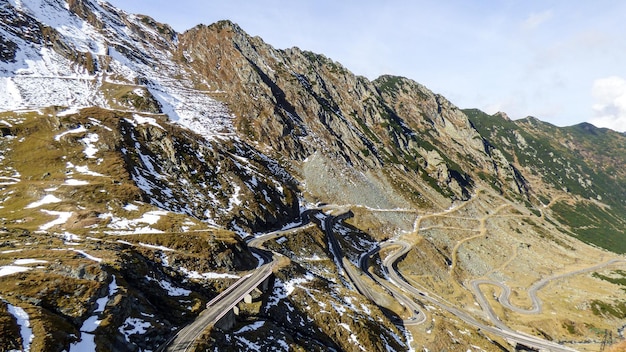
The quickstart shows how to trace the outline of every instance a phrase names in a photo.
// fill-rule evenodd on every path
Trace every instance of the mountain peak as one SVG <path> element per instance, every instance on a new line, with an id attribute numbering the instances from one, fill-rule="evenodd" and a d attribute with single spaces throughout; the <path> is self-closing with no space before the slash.
<path id="1" fill-rule="evenodd" d="M 226 19 L 227 20 L 220 20 L 210 25 L 209 26 L 209 27 L 213 27 L 221 29 L 230 29 L 243 32 L 242 28 L 236 23 Z"/>
<path id="2" fill-rule="evenodd" d="M 499 111 L 492 115 L 498 117 L 499 117 L 507 121 L 511 121 L 510 117 L 505 112 Z"/>
<path id="3" fill-rule="evenodd" d="M 99 351 L 163 350 L 170 336 L 204 313 L 229 313 L 196 341 L 197 350 L 298 350 L 379 351 L 434 350 L 515 350 L 521 344 L 533 349 L 566 350 L 580 346 L 593 350 L 598 331 L 617 331 L 626 324 L 623 261 L 617 253 L 626 253 L 626 137 L 583 124 L 576 128 L 558 128 L 531 117 L 518 122 L 501 113 L 491 115 L 476 109 L 460 110 L 444 97 L 408 78 L 384 74 L 371 82 L 324 55 L 296 48 L 281 50 L 245 33 L 237 24 L 227 20 L 195 27 L 180 34 L 146 16 L 129 14 L 97 0 L 8 0 L 1 6 L 0 34 L 0 350 Z M 222 297 L 234 299 L 237 308 L 223 310 Z"/>

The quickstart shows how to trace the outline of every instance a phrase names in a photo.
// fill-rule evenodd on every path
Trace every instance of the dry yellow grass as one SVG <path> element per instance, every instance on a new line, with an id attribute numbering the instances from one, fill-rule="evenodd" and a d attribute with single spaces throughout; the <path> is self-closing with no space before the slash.
<path id="1" fill-rule="evenodd" d="M 438 295 L 448 302 L 474 313 L 478 317 L 484 318 L 484 314 L 475 306 L 473 294 L 469 288 L 471 280 L 480 278 L 502 282 L 512 289 L 511 302 L 518 307 L 529 309 L 532 304 L 527 291 L 535 283 L 543 278 L 554 277 L 592 267 L 618 257 L 613 254 L 584 244 L 561 232 L 558 227 L 544 218 L 519 209 L 504 199 L 487 191 L 481 191 L 473 200 L 440 214 L 425 215 L 417 222 L 420 229 L 416 234 L 403 234 L 402 239 L 413 244 L 413 248 L 398 264 L 398 269 L 410 282 Z M 538 295 L 543 303 L 543 310 L 538 314 L 526 314 L 516 313 L 504 307 L 494 298 L 501 290 L 491 285 L 481 285 L 485 295 L 499 318 L 512 328 L 545 338 L 560 341 L 583 341 L 598 338 L 597 331 L 607 329 L 611 332 L 624 325 L 626 321 L 611 317 L 595 315 L 589 304 L 596 299 L 613 305 L 626 299 L 626 292 L 618 285 L 593 277 L 591 272 L 583 272 L 578 274 L 555 279 L 539 290 Z M 626 262 L 621 262 L 598 271 L 607 272 L 626 267 Z M 457 258 L 456 266 L 452 272 L 448 266 L 454 254 Z"/>
<path id="2" fill-rule="evenodd" d="M 626 341 L 623 341 L 608 347 L 606 350 L 606 352 L 626 352 Z"/>

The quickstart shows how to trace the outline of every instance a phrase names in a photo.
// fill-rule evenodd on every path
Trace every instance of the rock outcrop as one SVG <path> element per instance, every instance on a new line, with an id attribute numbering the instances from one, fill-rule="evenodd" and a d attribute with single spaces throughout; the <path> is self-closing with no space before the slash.
<path id="1" fill-rule="evenodd" d="M 482 330 L 466 316 L 489 324 L 489 311 L 478 304 L 474 280 L 493 280 L 479 286 L 497 318 L 492 321 L 538 337 L 571 344 L 597 339 L 596 332 L 624 325 L 624 273 L 617 253 L 625 253 L 626 199 L 626 136 L 585 124 L 560 129 L 532 117 L 512 122 L 504 112 L 491 115 L 472 109 L 463 110 L 411 79 L 387 75 L 371 80 L 356 75 L 328 57 L 296 48 L 278 50 L 229 21 L 197 26 L 181 34 L 147 16 L 127 14 L 102 1 L 88 0 L 6 1 L 0 5 L 0 345 L 0 350 L 62 351 L 109 349 L 119 351 L 157 350 L 175 330 L 197 317 L 209 300 L 258 267 L 263 258 L 248 248 L 248 240 L 268 233 L 264 246 L 275 254 L 274 281 L 267 292 L 253 291 L 253 303 L 243 303 L 233 331 L 209 330 L 200 345 L 206 349 L 247 350 L 257 345 L 273 350 L 502 350 L 509 346 L 499 334 Z M 492 285 L 511 288 L 511 305 L 532 305 L 529 288 L 547 277 L 552 279 L 539 290 L 546 310 L 531 314 L 507 308 Z M 391 269 L 432 296 L 399 290 L 389 275 Z M 400 240 L 407 242 L 407 252 L 388 268 L 382 262 L 399 247 Z M 350 214 L 333 223 L 330 215 Z"/>

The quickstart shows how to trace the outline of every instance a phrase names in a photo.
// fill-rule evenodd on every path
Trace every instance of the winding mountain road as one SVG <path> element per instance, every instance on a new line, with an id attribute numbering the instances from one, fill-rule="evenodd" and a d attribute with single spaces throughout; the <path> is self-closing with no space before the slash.
<path id="1" fill-rule="evenodd" d="M 373 291 L 369 284 L 363 280 L 361 275 L 366 275 L 388 290 L 397 300 L 411 312 L 411 316 L 401 321 L 403 325 L 417 325 L 425 322 L 426 317 L 422 309 L 416 302 L 399 291 L 395 286 L 391 285 L 383 280 L 378 280 L 368 273 L 367 266 L 367 259 L 366 255 L 361 256 L 358 269 L 350 263 L 344 255 L 340 245 L 333 230 L 333 226 L 335 222 L 344 220 L 348 217 L 351 216 L 349 212 L 345 212 L 337 216 L 327 215 L 324 219 L 324 229 L 330 243 L 333 254 L 338 260 L 349 278 L 359 292 L 373 302 L 377 302 L 376 296 L 377 292 Z M 368 253 L 372 253 L 377 249 L 373 249 Z"/>
<path id="2" fill-rule="evenodd" d="M 262 246 L 265 241 L 296 231 L 309 224 L 309 213 L 303 212 L 301 216 L 303 220 L 300 224 L 296 225 L 292 228 L 271 232 L 248 240 L 248 245 L 252 251 L 258 255 L 263 261 L 254 271 L 242 277 L 213 299 L 207 303 L 207 308 L 202 312 L 198 316 L 194 321 L 178 331 L 178 332 L 156 351 L 179 352 L 192 351 L 196 341 L 208 327 L 215 324 L 228 313 L 248 294 L 257 287 L 272 274 L 276 262 L 275 258 L 278 254 L 268 252 Z"/>
<path id="3" fill-rule="evenodd" d="M 374 281 L 386 289 L 412 313 L 411 317 L 402 320 L 402 324 L 406 326 L 409 325 L 418 325 L 424 323 L 426 320 L 426 315 L 421 306 L 412 299 L 399 290 L 396 285 L 394 285 L 379 277 L 369 272 L 369 258 L 380 251 L 380 246 L 377 246 L 360 257 L 359 262 L 359 266 L 362 272 L 369 276 Z M 374 301 L 372 297 L 368 297 L 369 299 Z"/>
<path id="4" fill-rule="evenodd" d="M 411 247 L 408 243 L 401 241 L 393 241 L 381 244 L 380 249 L 394 246 L 399 248 L 383 260 L 383 266 L 389 274 L 391 282 L 406 291 L 443 309 L 456 316 L 467 323 L 485 331 L 501 337 L 508 340 L 531 347 L 550 351 L 565 352 L 570 352 L 575 351 L 574 349 L 519 332 L 513 330 L 509 328 L 500 321 L 495 314 L 490 315 L 496 326 L 487 325 L 479 321 L 466 312 L 450 305 L 424 291 L 413 286 L 407 281 L 402 276 L 397 270 L 396 263 L 402 257 L 407 254 Z M 545 287 L 545 283 L 537 288 Z M 592 267 L 584 270 L 594 270 Z M 574 276 L 574 273 L 569 274 Z"/>
<path id="5" fill-rule="evenodd" d="M 313 226 L 311 219 L 317 219 L 329 242 L 329 247 L 336 260 L 359 292 L 375 303 L 377 293 L 371 287 L 371 283 L 363 280 L 366 275 L 385 289 L 412 313 L 412 316 L 402 321 L 403 325 L 416 325 L 426 322 L 426 314 L 415 300 L 426 301 L 452 314 L 469 324 L 483 331 L 516 343 L 543 350 L 562 352 L 572 352 L 574 349 L 511 329 L 498 318 L 481 289 L 482 285 L 492 285 L 500 288 L 499 302 L 503 307 L 522 314 L 539 314 L 542 310 L 542 304 L 536 293 L 552 281 L 604 268 L 613 264 L 626 262 L 622 259 L 615 259 L 590 267 L 542 279 L 533 284 L 527 291 L 532 303 L 532 308 L 526 309 L 514 306 L 510 301 L 511 289 L 503 283 L 485 279 L 477 279 L 470 282 L 471 289 L 478 303 L 493 325 L 489 325 L 475 318 L 467 312 L 458 308 L 422 288 L 413 285 L 397 270 L 397 262 L 410 251 L 411 245 L 403 241 L 392 240 L 382 243 L 360 257 L 358 267 L 351 264 L 345 257 L 333 229 L 334 224 L 350 216 L 348 211 L 335 216 L 316 209 L 311 209 L 302 214 L 303 222 L 291 228 L 273 232 L 247 239 L 248 246 L 261 258 L 260 266 L 251 273 L 243 277 L 207 304 L 208 309 L 201 313 L 195 321 L 179 331 L 169 342 L 165 348 L 156 351 L 188 351 L 205 330 L 209 326 L 215 323 L 272 273 L 278 254 L 270 252 L 262 246 L 265 241 L 296 232 L 307 226 Z M 381 278 L 369 271 L 369 259 L 381 250 L 386 248 L 395 249 L 382 260 L 382 268 L 388 274 L 388 278 Z"/>
<path id="6" fill-rule="evenodd" d="M 525 309 L 514 306 L 510 301 L 511 289 L 503 283 L 490 280 L 482 279 L 472 280 L 470 284 L 478 302 L 494 323 L 499 322 L 499 320 L 493 311 L 485 296 L 480 288 L 481 285 L 492 285 L 501 288 L 501 292 L 498 298 L 498 302 L 503 306 L 515 312 L 523 314 L 539 314 L 542 310 L 542 301 L 537 297 L 537 292 L 551 282 L 568 277 L 598 270 L 614 264 L 626 262 L 626 260 L 618 259 L 613 259 L 597 265 L 550 277 L 541 279 L 535 283 L 528 289 L 527 293 L 532 303 L 532 308 Z"/>

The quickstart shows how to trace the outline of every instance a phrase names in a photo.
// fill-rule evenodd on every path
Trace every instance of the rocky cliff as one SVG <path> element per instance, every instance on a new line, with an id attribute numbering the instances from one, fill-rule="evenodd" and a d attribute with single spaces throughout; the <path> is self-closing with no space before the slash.
<path id="1" fill-rule="evenodd" d="M 10 0 L 0 4 L 0 221 L 0 350 L 62 351 L 95 350 L 137 351 L 154 350 L 201 312 L 206 302 L 255 269 L 263 259 L 248 247 L 252 239 L 264 238 L 263 247 L 276 258 L 272 287 L 266 292 L 254 291 L 252 304 L 242 304 L 234 329 L 209 328 L 198 342 L 197 350 L 508 350 L 520 342 L 502 331 L 519 331 L 533 337 L 530 343 L 594 350 L 611 331 L 618 337 L 626 320 L 624 288 L 624 219 L 626 215 L 625 135 L 586 124 L 561 129 L 531 117 L 513 122 L 503 114 L 489 115 L 477 110 L 463 110 L 413 80 L 385 75 L 370 82 L 325 56 L 295 48 L 278 50 L 228 20 L 178 33 L 146 16 L 128 14 L 98 0 Z M 405 247 L 406 251 L 390 264 L 386 261 Z M 391 277 L 394 270 L 411 291 Z"/>

